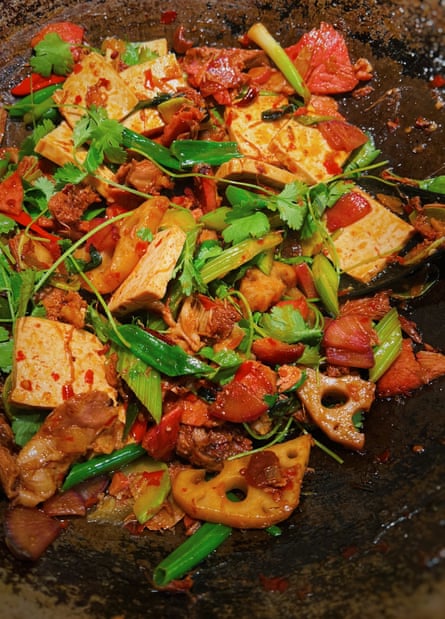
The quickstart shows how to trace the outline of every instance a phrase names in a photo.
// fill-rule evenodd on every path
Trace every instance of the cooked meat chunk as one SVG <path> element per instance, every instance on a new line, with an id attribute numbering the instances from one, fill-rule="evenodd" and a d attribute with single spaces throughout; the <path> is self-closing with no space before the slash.
<path id="1" fill-rule="evenodd" d="M 96 391 L 75 396 L 54 409 L 48 416 L 38 431 L 17 455 L 17 462 L 20 472 L 17 503 L 29 507 L 34 507 L 54 494 L 62 482 L 65 475 L 71 464 L 89 452 L 100 437 L 105 434 L 115 436 L 117 424 L 122 429 L 118 416 L 119 408 L 112 405 L 107 394 Z M 112 449 L 118 446 L 115 439 Z"/>
<path id="2" fill-rule="evenodd" d="M 87 307 L 87 303 L 77 292 L 71 291 L 67 291 L 52 287 L 44 290 L 43 294 L 40 300 L 45 309 L 47 318 L 53 320 L 58 320 L 72 325 L 78 329 L 82 329 L 85 325 L 85 315 Z"/>
<path id="3" fill-rule="evenodd" d="M 212 428 L 197 427 L 189 425 L 181 424 L 178 438 L 176 446 L 176 452 L 178 456 L 183 457 L 195 465 L 204 467 L 208 470 L 216 471 L 221 470 L 224 461 L 230 456 L 251 450 L 252 445 L 250 440 L 242 435 L 240 431 L 228 427 Z"/>
<path id="4" fill-rule="evenodd" d="M 48 206 L 50 212 L 59 225 L 61 235 L 64 231 L 68 236 L 72 237 L 85 210 L 91 205 L 95 203 L 100 202 L 101 198 L 90 186 L 82 187 L 68 183 L 63 189 L 52 196 L 49 201 Z"/>

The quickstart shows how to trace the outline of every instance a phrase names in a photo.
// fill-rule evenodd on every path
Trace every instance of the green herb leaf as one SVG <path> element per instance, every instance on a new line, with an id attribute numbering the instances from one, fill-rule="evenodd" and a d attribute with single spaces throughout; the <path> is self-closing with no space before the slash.
<path id="1" fill-rule="evenodd" d="M 31 57 L 30 64 L 33 70 L 43 76 L 48 77 L 53 73 L 60 75 L 68 75 L 72 70 L 74 63 L 69 43 L 63 41 L 59 35 L 55 33 L 48 33 L 34 48 L 34 55 Z"/>
<path id="2" fill-rule="evenodd" d="M 270 231 L 270 225 L 268 217 L 263 212 L 258 211 L 250 215 L 236 219 L 225 228 L 222 233 L 223 238 L 226 243 L 238 243 L 250 237 L 255 238 L 260 238 L 265 235 Z"/>
<path id="3" fill-rule="evenodd" d="M 299 311 L 290 304 L 281 306 L 274 306 L 269 313 L 262 315 L 259 324 L 262 329 L 266 331 L 269 336 L 280 341 L 287 343 L 303 342 L 311 344 L 318 343 L 322 335 L 322 329 L 312 328 L 307 326 L 304 319 Z"/>

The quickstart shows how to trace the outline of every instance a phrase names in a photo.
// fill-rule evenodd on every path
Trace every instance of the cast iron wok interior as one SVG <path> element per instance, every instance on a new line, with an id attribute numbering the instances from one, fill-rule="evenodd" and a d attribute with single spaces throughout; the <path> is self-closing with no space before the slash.
<path id="1" fill-rule="evenodd" d="M 366 421 L 366 454 L 351 454 L 335 448 L 344 458 L 343 466 L 314 449 L 299 510 L 282 526 L 282 536 L 274 539 L 265 532 L 237 532 L 195 571 L 192 591 L 187 594 L 170 594 L 153 590 L 150 576 L 156 564 L 183 539 L 181 527 L 174 532 L 134 537 L 122 529 L 74 523 L 35 565 L 15 561 L 0 540 L 0 619 L 143 618 L 262 618 L 289 617 L 434 619 L 445 616 L 445 474 L 444 379 L 422 389 L 412 399 L 377 402 Z M 366 56 L 375 67 L 374 91 L 363 101 L 348 100 L 349 119 L 371 132 L 396 173 L 416 177 L 444 174 L 444 108 L 440 110 L 440 95 L 427 84 L 433 74 L 444 72 L 444 9 L 440 2 L 356 0 L 330 2 L 279 0 L 190 0 L 186 3 L 156 0 L 90 0 L 8 0 L 0 16 L 0 89 L 3 103 L 10 101 L 8 89 L 23 74 L 28 42 L 32 33 L 47 22 L 69 18 L 85 25 L 92 43 L 112 34 L 137 41 L 166 35 L 170 40 L 175 27 L 183 23 L 190 38 L 202 44 L 233 44 L 256 20 L 262 20 L 284 45 L 295 41 L 302 32 L 327 20 L 345 33 L 353 59 Z M 406 308 L 406 315 L 417 320 L 426 341 L 445 351 L 445 286 L 443 281 L 425 297 Z M 417 117 L 436 121 L 438 130 L 430 134 L 414 126 Z M 176 10 L 176 22 L 165 26 L 160 21 L 162 11 Z M 268 591 L 267 583 L 273 578 L 284 579 L 285 591 Z M 389 131 L 386 121 L 398 119 L 400 129 Z M 14 140 L 13 129 L 7 137 Z"/>

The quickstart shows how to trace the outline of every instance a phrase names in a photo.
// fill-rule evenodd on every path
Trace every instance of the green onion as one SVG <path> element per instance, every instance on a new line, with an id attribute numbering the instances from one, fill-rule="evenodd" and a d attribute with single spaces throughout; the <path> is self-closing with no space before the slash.
<path id="1" fill-rule="evenodd" d="M 110 454 L 100 455 L 89 460 L 75 464 L 71 469 L 64 481 L 61 490 L 65 491 L 85 480 L 102 474 L 116 470 L 147 453 L 146 450 L 139 444 L 133 443 L 127 445 L 121 449 Z"/>
<path id="2" fill-rule="evenodd" d="M 162 561 L 154 570 L 153 579 L 156 586 L 161 587 L 165 586 L 173 580 L 178 579 L 185 575 L 187 572 L 198 564 L 225 541 L 231 534 L 232 528 L 223 524 L 206 522 L 191 536 Z"/>
<path id="3" fill-rule="evenodd" d="M 256 23 L 247 32 L 248 37 L 264 50 L 298 94 L 306 101 L 310 99 L 311 94 L 302 77 L 286 52 L 281 46 L 273 37 L 267 29 L 262 23 Z"/>
<path id="4" fill-rule="evenodd" d="M 174 140 L 170 148 L 171 153 L 178 159 L 182 167 L 191 167 L 197 164 L 204 163 L 211 165 L 219 165 L 232 159 L 242 157 L 236 142 L 226 142 L 210 141 L 183 139 L 185 140 Z"/>
<path id="5" fill-rule="evenodd" d="M 260 239 L 247 239 L 224 250 L 222 253 L 206 262 L 200 271 L 202 281 L 207 284 L 214 280 L 222 277 L 231 271 L 238 268 L 262 252 L 266 251 L 278 245 L 282 240 L 281 234 L 277 232 L 272 232 Z"/>
<path id="6" fill-rule="evenodd" d="M 59 83 L 57 84 L 53 84 L 30 94 L 24 97 L 10 106 L 5 106 L 5 109 L 8 110 L 9 116 L 13 118 L 22 118 L 27 113 L 31 113 L 36 106 L 45 102 L 49 102 L 54 106 L 54 102 L 52 98 L 52 94 L 63 86 L 63 84 Z"/>
<path id="7" fill-rule="evenodd" d="M 122 135 L 122 142 L 124 147 L 142 155 L 165 167 L 180 171 L 181 169 L 181 163 L 174 157 L 173 157 L 169 149 L 138 133 L 127 128 L 124 128 Z"/>
<path id="8" fill-rule="evenodd" d="M 134 393 L 138 399 L 150 413 L 155 421 L 159 423 L 162 413 L 162 399 L 161 380 L 159 372 L 145 363 L 140 359 L 136 357 L 129 351 L 120 349 L 118 353 L 117 369 L 120 375 Z"/>
<path id="9" fill-rule="evenodd" d="M 110 329 L 109 334 L 109 338 L 115 343 L 120 346 L 127 346 L 131 352 L 145 363 L 158 371 L 171 377 L 189 375 L 205 376 L 214 373 L 214 369 L 197 358 L 187 354 L 180 346 L 168 344 L 151 333 L 133 324 L 125 324 L 117 327 L 117 333 Z"/>
<path id="10" fill-rule="evenodd" d="M 374 365 L 369 372 L 369 380 L 375 382 L 384 374 L 400 353 L 402 345 L 402 332 L 396 308 L 392 308 L 379 322 L 375 328 L 380 343 L 374 349 Z"/>

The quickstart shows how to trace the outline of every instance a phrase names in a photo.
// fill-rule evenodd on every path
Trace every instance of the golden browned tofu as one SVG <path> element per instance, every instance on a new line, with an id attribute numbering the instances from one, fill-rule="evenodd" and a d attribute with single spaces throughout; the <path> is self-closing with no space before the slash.
<path id="1" fill-rule="evenodd" d="M 236 141 L 242 154 L 253 159 L 257 159 L 276 166 L 280 162 L 274 153 L 270 151 L 269 145 L 277 133 L 287 122 L 287 118 L 264 122 L 262 118 L 262 113 L 269 110 L 277 109 L 287 104 L 289 100 L 284 95 L 259 95 L 252 104 L 244 106 L 226 106 L 225 111 L 225 119 L 231 140 Z"/>
<path id="2" fill-rule="evenodd" d="M 82 163 L 85 159 L 88 151 L 84 148 L 75 148 L 73 141 L 73 131 L 66 121 L 62 121 L 57 127 L 40 139 L 36 146 L 35 151 L 42 156 L 60 166 L 70 163 L 76 164 L 78 162 Z M 110 169 L 104 165 L 100 165 L 97 171 L 98 178 L 91 176 L 88 180 L 89 184 L 93 187 L 104 197 L 108 197 L 108 192 L 109 186 L 106 181 L 100 179 L 107 179 L 111 180 L 115 177 Z"/>
<path id="3" fill-rule="evenodd" d="M 398 253 L 415 232 L 412 226 L 390 211 L 368 194 L 357 189 L 368 201 L 371 206 L 371 211 L 359 220 L 341 229 L 334 237 L 334 244 L 341 269 L 353 277 L 363 282 L 369 281 L 385 268 L 391 255 Z"/>
<path id="4" fill-rule="evenodd" d="M 109 309 L 114 313 L 123 314 L 143 308 L 149 308 L 153 303 L 162 299 L 166 293 L 167 286 L 172 276 L 174 269 L 182 251 L 186 236 L 185 232 L 177 226 L 172 226 L 157 233 L 131 273 L 113 294 L 109 302 Z"/>
<path id="5" fill-rule="evenodd" d="M 282 188 L 287 184 L 296 180 L 296 176 L 285 169 L 257 160 L 246 157 L 241 158 L 235 158 L 222 164 L 217 170 L 216 175 L 216 179 L 235 180 L 241 180 L 253 182 L 257 184 L 278 188 Z"/>
<path id="6" fill-rule="evenodd" d="M 173 94 L 187 85 L 181 69 L 175 55 L 171 53 L 167 53 L 155 59 L 131 66 L 124 70 L 120 74 L 128 86 L 132 90 L 139 100 L 150 100 L 160 93 Z M 133 130 L 147 135 L 163 127 L 164 123 L 158 111 L 153 108 L 144 108 L 135 112 L 123 121 L 124 125 Z"/>
<path id="7" fill-rule="evenodd" d="M 317 128 L 313 126 L 306 126 L 290 119 L 273 138 L 270 143 L 269 148 L 280 164 L 289 170 L 300 180 L 309 184 L 314 184 L 325 181 L 333 176 L 331 171 L 333 166 L 342 167 L 351 152 L 340 150 L 333 150 Z"/>
<path id="8" fill-rule="evenodd" d="M 17 320 L 14 341 L 12 380 L 10 400 L 12 404 L 44 408 L 54 408 L 73 395 L 85 393 L 95 390 L 106 392 L 114 401 L 116 398 L 116 391 L 108 382 L 106 376 L 106 360 L 102 344 L 96 336 L 88 331 L 77 329 L 71 325 L 47 319 L 32 317 L 24 317 Z"/>
<path id="9" fill-rule="evenodd" d="M 56 103 L 60 105 L 60 111 L 70 126 L 74 127 L 77 121 L 85 114 L 86 108 L 93 106 L 105 108 L 110 119 L 120 120 L 130 113 L 137 103 L 138 98 L 122 77 L 102 55 L 92 52 L 85 57 L 76 67 L 75 71 L 67 78 L 62 88 L 54 93 L 53 97 Z"/>

